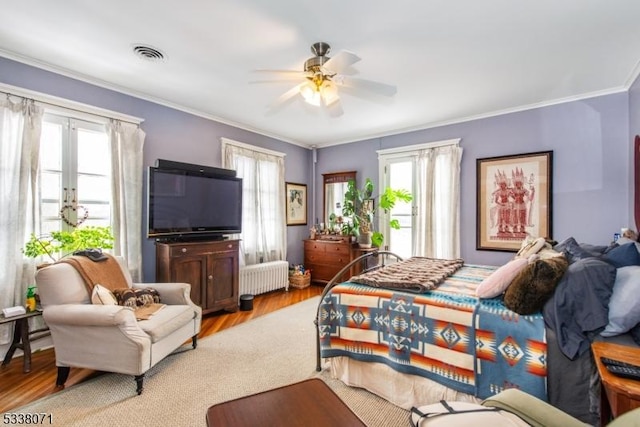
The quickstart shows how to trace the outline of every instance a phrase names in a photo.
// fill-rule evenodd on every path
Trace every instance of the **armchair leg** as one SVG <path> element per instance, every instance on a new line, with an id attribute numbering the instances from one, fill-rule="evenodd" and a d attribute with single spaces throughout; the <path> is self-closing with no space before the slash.
<path id="1" fill-rule="evenodd" d="M 136 390 L 138 395 L 140 395 L 142 393 L 143 389 L 143 383 L 145 374 L 143 374 L 135 376 L 136 386 L 137 384 L 137 388 Z"/>
<path id="2" fill-rule="evenodd" d="M 63 389 L 66 381 L 68 378 L 70 371 L 70 367 L 58 367 L 58 370 L 56 382 L 56 388 L 58 388 Z"/>
<path id="3" fill-rule="evenodd" d="M 197 347 L 197 342 L 198 338 L 197 335 L 194 335 L 192 338 L 192 345 L 193 349 L 196 349 Z"/>

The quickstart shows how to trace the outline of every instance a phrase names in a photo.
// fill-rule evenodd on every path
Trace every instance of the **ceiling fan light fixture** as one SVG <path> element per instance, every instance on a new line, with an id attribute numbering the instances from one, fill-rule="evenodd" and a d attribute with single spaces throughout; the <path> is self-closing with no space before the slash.
<path id="1" fill-rule="evenodd" d="M 320 88 L 320 93 L 324 102 L 324 104 L 328 106 L 339 100 L 338 91 L 337 87 L 334 83 L 329 80 L 326 80 Z"/>
<path id="2" fill-rule="evenodd" d="M 321 95 L 317 86 L 313 82 L 309 82 L 303 85 L 300 89 L 300 93 L 304 99 L 308 104 L 316 106 L 320 106 Z"/>

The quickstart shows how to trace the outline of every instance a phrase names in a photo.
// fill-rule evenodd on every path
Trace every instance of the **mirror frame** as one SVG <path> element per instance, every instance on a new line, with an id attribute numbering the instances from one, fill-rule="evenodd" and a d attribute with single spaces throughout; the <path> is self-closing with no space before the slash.
<path id="1" fill-rule="evenodd" d="M 323 213 L 324 223 L 327 224 L 329 223 L 329 219 L 327 216 L 327 196 L 326 198 L 327 190 L 327 185 L 337 183 L 344 183 L 354 179 L 355 182 L 357 173 L 356 171 L 346 171 L 340 172 L 321 174 L 323 175 Z"/>

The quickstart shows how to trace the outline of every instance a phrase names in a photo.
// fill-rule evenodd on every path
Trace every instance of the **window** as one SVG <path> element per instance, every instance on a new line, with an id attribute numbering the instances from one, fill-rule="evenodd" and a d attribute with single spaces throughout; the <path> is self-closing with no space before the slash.
<path id="1" fill-rule="evenodd" d="M 107 226 L 111 225 L 111 157 L 108 138 L 105 125 L 52 114 L 45 114 L 43 120 L 40 148 L 40 233 L 63 230 L 70 230 L 76 225 Z"/>
<path id="2" fill-rule="evenodd" d="M 235 170 L 238 177 L 243 178 L 243 205 L 242 232 L 240 236 L 241 265 L 248 265 L 271 261 L 286 259 L 286 231 L 284 207 L 285 203 L 284 185 L 284 154 L 229 140 L 222 138 L 222 149 L 223 167 Z"/>
<path id="3" fill-rule="evenodd" d="M 458 258 L 460 249 L 459 236 L 459 200 L 460 162 L 463 148 L 458 147 L 458 139 L 378 151 L 381 188 L 407 189 L 413 194 L 412 203 L 399 202 L 388 216 L 381 213 L 381 231 L 385 237 L 385 244 L 389 250 L 405 258 L 411 256 L 424 256 L 438 258 Z M 389 219 L 397 219 L 401 226 L 400 230 L 394 230 L 389 228 Z"/>

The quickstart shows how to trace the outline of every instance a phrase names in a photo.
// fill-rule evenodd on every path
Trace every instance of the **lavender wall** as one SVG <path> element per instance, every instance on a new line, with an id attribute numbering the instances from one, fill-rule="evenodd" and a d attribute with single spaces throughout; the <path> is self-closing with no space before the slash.
<path id="1" fill-rule="evenodd" d="M 314 186 L 310 171 L 315 166 L 316 191 L 315 214 L 309 213 L 310 222 L 322 216 L 322 173 L 351 170 L 356 170 L 360 179 L 368 177 L 377 182 L 377 157 L 375 150 L 456 138 L 460 138 L 463 149 L 461 192 L 462 257 L 469 263 L 500 264 L 512 257 L 512 253 L 475 250 L 476 211 L 475 188 L 476 158 L 549 150 L 554 150 L 553 237 L 559 240 L 572 235 L 582 242 L 607 243 L 619 227 L 632 225 L 631 133 L 640 134 L 640 85 L 637 81 L 630 92 L 611 95 L 425 130 L 319 149 L 315 165 L 309 150 L 236 128 L 5 59 L 0 57 L 0 82 L 61 97 L 144 118 L 143 128 L 147 134 L 144 153 L 145 166 L 151 165 L 158 158 L 217 166 L 221 166 L 219 137 L 225 137 L 286 153 L 286 181 L 309 184 L 310 195 Z M 288 227 L 288 258 L 291 263 L 302 263 L 302 239 L 308 236 L 308 226 Z M 144 280 L 153 280 L 155 268 L 153 241 L 143 240 Z"/>
<path id="2" fill-rule="evenodd" d="M 0 82 L 11 85 L 143 118 L 145 119 L 141 127 L 146 133 L 144 152 L 144 160 L 145 168 L 153 164 L 157 158 L 221 167 L 220 137 L 223 137 L 286 153 L 285 161 L 286 181 L 309 184 L 311 165 L 311 151 L 307 149 L 186 113 L 150 102 L 32 67 L 0 57 Z M 303 263 L 301 240 L 308 236 L 308 226 L 289 226 L 287 230 L 288 259 L 290 263 Z M 155 251 L 153 239 L 146 239 L 146 195 L 144 206 L 145 212 L 143 228 L 141 232 L 143 236 L 143 271 L 145 280 L 152 281 L 155 277 Z"/>
<path id="3" fill-rule="evenodd" d="M 629 94 L 622 93 L 457 124 L 338 146 L 319 149 L 316 179 L 321 179 L 321 173 L 345 170 L 357 170 L 359 181 L 369 176 L 377 183 L 377 158 L 374 150 L 458 138 L 464 150 L 461 177 L 461 255 L 468 262 L 494 265 L 503 263 L 512 257 L 513 253 L 476 250 L 476 159 L 480 158 L 549 150 L 554 150 L 553 197 L 553 238 L 560 240 L 573 235 L 580 242 L 607 243 L 619 227 L 631 225 L 630 206 L 629 120 Z M 321 194 L 318 198 L 318 217 L 321 213 Z"/>

